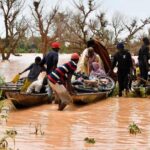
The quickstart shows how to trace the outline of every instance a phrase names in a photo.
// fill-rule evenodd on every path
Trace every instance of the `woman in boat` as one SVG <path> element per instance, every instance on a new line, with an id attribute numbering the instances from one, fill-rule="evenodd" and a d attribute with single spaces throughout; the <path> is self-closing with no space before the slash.
<path id="1" fill-rule="evenodd" d="M 106 76 L 106 74 L 103 68 L 101 67 L 103 66 L 99 66 L 101 65 L 97 62 L 93 62 L 92 65 L 92 69 L 90 74 L 90 78 L 97 78 L 102 76 Z"/>
<path id="2" fill-rule="evenodd" d="M 41 69 L 41 65 L 40 67 L 41 59 L 38 55 L 35 59 L 35 62 L 30 65 L 30 66 L 20 73 L 18 74 L 20 75 L 26 72 L 26 71 L 30 71 L 27 77 L 27 79 L 26 79 L 24 84 L 22 88 L 21 89 L 22 92 L 25 92 L 29 86 L 33 81 L 37 80 L 39 73 L 40 75 Z"/>
<path id="3" fill-rule="evenodd" d="M 92 69 L 92 63 L 94 62 L 98 62 L 96 63 L 102 64 L 102 62 L 99 56 L 100 55 L 98 55 L 95 53 L 93 48 L 91 47 L 90 46 L 87 50 L 87 53 L 86 51 L 84 52 L 85 54 L 84 53 L 85 56 L 80 64 L 80 70 L 77 70 L 84 73 L 88 76 L 89 76 Z"/>
<path id="4" fill-rule="evenodd" d="M 63 110 L 67 105 L 73 101 L 71 95 L 69 95 L 74 93 L 73 89 L 71 85 L 71 80 L 72 76 L 77 68 L 77 64 L 79 60 L 79 55 L 77 53 L 73 53 L 71 57 L 71 61 L 68 62 L 61 66 L 57 68 L 48 75 L 49 83 L 50 86 L 55 93 L 57 97 L 58 97 L 60 101 L 59 100 L 59 105 L 58 110 Z"/>

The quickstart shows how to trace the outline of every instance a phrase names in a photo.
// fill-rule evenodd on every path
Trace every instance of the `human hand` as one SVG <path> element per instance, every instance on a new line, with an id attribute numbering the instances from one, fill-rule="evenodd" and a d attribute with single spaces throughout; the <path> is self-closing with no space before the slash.
<path id="1" fill-rule="evenodd" d="M 68 92 L 70 93 L 68 94 L 72 95 L 76 95 L 78 93 L 74 90 L 72 90 Z"/>

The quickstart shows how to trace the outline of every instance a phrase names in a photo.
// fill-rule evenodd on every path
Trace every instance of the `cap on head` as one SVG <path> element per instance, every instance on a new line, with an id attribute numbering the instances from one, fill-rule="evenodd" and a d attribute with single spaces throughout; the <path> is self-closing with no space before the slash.
<path id="1" fill-rule="evenodd" d="M 52 48 L 60 48 L 60 43 L 58 42 L 53 42 L 51 45 Z"/>
<path id="2" fill-rule="evenodd" d="M 72 60 L 79 60 L 79 54 L 77 53 L 73 53 L 71 57 Z"/>
<path id="3" fill-rule="evenodd" d="M 122 42 L 117 44 L 117 49 L 124 49 L 124 43 Z"/>

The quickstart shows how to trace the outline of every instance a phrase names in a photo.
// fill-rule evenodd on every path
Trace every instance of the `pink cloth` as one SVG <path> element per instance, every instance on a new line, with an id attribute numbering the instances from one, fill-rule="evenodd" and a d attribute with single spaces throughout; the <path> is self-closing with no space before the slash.
<path id="1" fill-rule="evenodd" d="M 93 62 L 92 65 L 92 70 L 90 74 L 90 76 L 96 77 L 101 76 L 105 76 L 106 74 L 104 70 L 102 68 L 99 63 L 95 62 Z"/>

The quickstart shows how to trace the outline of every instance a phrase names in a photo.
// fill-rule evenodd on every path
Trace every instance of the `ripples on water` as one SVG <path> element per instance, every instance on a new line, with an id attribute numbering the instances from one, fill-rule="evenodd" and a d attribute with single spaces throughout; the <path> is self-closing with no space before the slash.
<path id="1" fill-rule="evenodd" d="M 57 105 L 53 104 L 40 106 L 23 110 L 18 110 L 10 113 L 8 121 L 6 125 L 2 125 L 1 131 L 7 128 L 12 127 L 16 129 L 18 133 L 16 137 L 16 148 L 19 148 L 19 150 L 146 150 L 150 149 L 150 127 L 149 123 L 150 113 L 150 104 L 149 99 L 131 98 L 109 98 L 109 99 L 100 101 L 100 102 L 84 106 L 77 106 L 71 105 L 62 112 L 57 111 Z M 23 69 L 28 66 L 27 62 L 30 63 L 35 55 L 29 55 L 25 57 L 13 58 L 11 63 L 0 63 L 0 74 L 4 74 L 7 79 L 9 80 L 19 71 Z M 128 127 L 133 121 L 138 124 L 141 129 L 142 133 L 135 136 L 128 133 Z M 44 135 L 36 135 L 32 133 L 35 131 L 35 125 L 41 124 Z M 87 144 L 84 140 L 85 137 L 94 138 L 96 142 L 95 144 Z M 62 55 L 60 59 L 64 61 L 64 57 Z M 10 144 L 12 145 L 11 139 Z"/>

